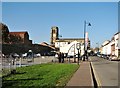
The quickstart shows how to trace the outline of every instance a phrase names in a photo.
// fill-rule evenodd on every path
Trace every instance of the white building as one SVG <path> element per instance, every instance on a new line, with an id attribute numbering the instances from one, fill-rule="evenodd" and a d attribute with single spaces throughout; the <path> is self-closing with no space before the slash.
<path id="1" fill-rule="evenodd" d="M 119 32 L 114 35 L 115 45 L 115 54 L 118 58 L 119 49 L 118 44 L 120 43 L 119 38 L 120 38 L 119 35 L 120 37 L 120 32 Z"/>
<path id="2" fill-rule="evenodd" d="M 55 44 L 55 48 L 56 47 L 60 49 L 60 52 L 67 53 L 68 55 L 72 55 L 72 56 L 78 53 L 78 51 L 76 47 L 78 46 L 76 46 L 78 42 L 79 43 L 81 44 L 80 47 L 80 54 L 83 55 L 84 53 L 84 38 L 70 38 L 68 39 L 62 39 L 56 40 Z M 90 48 L 90 40 L 87 47 L 88 48 Z"/>
<path id="3" fill-rule="evenodd" d="M 111 48 L 110 41 L 108 40 L 106 41 L 102 44 L 102 54 L 108 55 L 111 54 Z"/>
<path id="4" fill-rule="evenodd" d="M 77 54 L 78 52 L 77 47 L 77 43 L 78 43 L 82 44 L 80 46 L 80 54 L 83 55 L 84 53 L 84 44 L 76 41 L 74 41 L 69 44 L 63 47 L 60 47 L 60 52 L 67 53 L 69 54 L 67 55 L 72 55 L 72 56 Z"/>
<path id="5" fill-rule="evenodd" d="M 81 54 L 81 56 L 84 52 L 84 41 L 85 43 L 85 49 L 87 49 L 87 51 L 90 47 L 90 41 L 88 37 L 88 33 L 86 31 L 85 40 L 83 39 L 85 38 L 64 38 L 60 39 L 59 30 L 60 29 L 56 26 L 52 26 L 54 27 L 51 27 L 51 36 L 50 40 L 51 42 L 51 46 L 55 47 L 57 49 L 55 50 L 60 50 L 60 52 L 67 53 L 69 55 L 75 55 L 77 53 L 76 44 L 79 43 L 81 44 L 81 52 L 80 50 Z"/>
<path id="6" fill-rule="evenodd" d="M 115 34 L 114 35 L 111 40 L 111 41 L 108 40 L 103 43 L 102 45 L 102 49 L 101 53 L 107 55 L 114 55 L 118 57 L 120 56 L 120 32 L 119 32 Z"/>
<path id="7" fill-rule="evenodd" d="M 119 37 L 118 42 L 118 55 L 120 59 L 120 32 L 118 36 Z"/>

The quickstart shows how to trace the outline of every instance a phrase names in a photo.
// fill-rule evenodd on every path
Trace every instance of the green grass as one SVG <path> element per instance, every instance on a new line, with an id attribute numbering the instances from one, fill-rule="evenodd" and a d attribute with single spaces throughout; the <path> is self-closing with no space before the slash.
<path id="1" fill-rule="evenodd" d="M 8 68 L 4 68 L 6 69 L 3 69 L 1 73 L 2 73 L 2 76 L 4 76 L 10 73 L 9 69 Z"/>
<path id="2" fill-rule="evenodd" d="M 43 88 L 49 87 L 49 88 L 53 87 L 52 88 L 56 86 L 65 86 L 66 84 L 69 80 L 75 71 L 78 69 L 79 65 L 73 64 L 58 64 L 52 63 L 54 64 L 50 63 L 52 64 L 44 64 L 29 66 L 25 67 L 17 68 L 17 73 L 15 74 L 9 75 L 11 76 L 5 77 L 3 79 L 3 88 L 11 88 L 16 87 L 14 88 L 20 87 L 18 88 L 25 86 L 25 88 L 28 87 L 32 86 L 41 88 L 45 87 Z"/>

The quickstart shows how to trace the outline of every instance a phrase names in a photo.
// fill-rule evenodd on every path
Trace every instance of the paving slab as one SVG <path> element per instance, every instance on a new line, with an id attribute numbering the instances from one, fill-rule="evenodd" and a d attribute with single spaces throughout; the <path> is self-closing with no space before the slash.
<path id="1" fill-rule="evenodd" d="M 90 63 L 89 61 L 83 61 L 85 62 L 81 62 L 80 65 L 79 69 L 76 71 L 70 80 L 67 84 L 65 88 L 72 87 L 76 87 L 74 86 L 79 87 L 81 86 L 82 88 L 86 86 L 87 87 L 92 88 L 93 86 L 92 76 L 91 72 Z"/>

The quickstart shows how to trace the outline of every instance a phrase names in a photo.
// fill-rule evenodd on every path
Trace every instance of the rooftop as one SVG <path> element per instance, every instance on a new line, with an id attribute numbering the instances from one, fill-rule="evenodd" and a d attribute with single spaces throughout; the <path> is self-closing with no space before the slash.
<path id="1" fill-rule="evenodd" d="M 114 34 L 114 36 L 120 33 L 120 32 L 118 32 Z"/>
<path id="2" fill-rule="evenodd" d="M 8 32 L 11 34 L 22 34 L 29 33 L 27 31 L 24 31 L 20 32 Z"/>
<path id="3" fill-rule="evenodd" d="M 60 42 L 71 41 L 76 41 L 74 40 L 79 41 L 84 40 L 84 38 L 61 38 L 55 41 L 59 42 L 60 40 Z"/>
<path id="4" fill-rule="evenodd" d="M 84 40 L 84 38 L 61 38 L 58 40 Z"/>

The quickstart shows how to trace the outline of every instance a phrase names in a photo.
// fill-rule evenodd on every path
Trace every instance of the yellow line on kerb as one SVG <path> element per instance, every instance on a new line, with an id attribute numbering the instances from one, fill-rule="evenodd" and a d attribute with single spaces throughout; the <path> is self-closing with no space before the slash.
<path id="1" fill-rule="evenodd" d="M 102 88 L 102 86 L 99 78 L 97 73 L 94 68 L 92 61 L 91 64 L 95 78 L 98 86 L 98 88 Z M 91 57 L 90 60 L 91 62 Z"/>
<path id="2" fill-rule="evenodd" d="M 95 70 L 93 64 L 92 66 L 92 61 L 91 63 L 93 70 L 95 78 L 97 82 L 98 88 L 102 88 L 102 86 L 100 80 L 96 71 Z"/>

